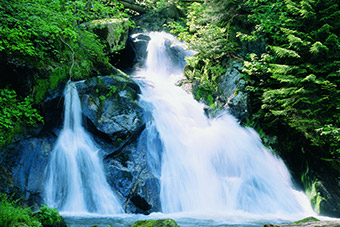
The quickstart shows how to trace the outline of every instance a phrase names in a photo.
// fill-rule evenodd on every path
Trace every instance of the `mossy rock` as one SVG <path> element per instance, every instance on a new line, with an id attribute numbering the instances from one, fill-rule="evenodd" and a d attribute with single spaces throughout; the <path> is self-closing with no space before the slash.
<path id="1" fill-rule="evenodd" d="M 291 223 L 294 224 L 299 224 L 309 222 L 321 221 L 320 220 L 316 218 L 311 216 L 312 217 L 308 217 L 298 221 Z"/>
<path id="2" fill-rule="evenodd" d="M 134 227 L 179 227 L 179 225 L 172 219 L 161 219 L 157 220 L 141 220 L 136 222 L 131 226 Z"/>
<path id="3" fill-rule="evenodd" d="M 109 53 L 113 53 L 121 50 L 125 48 L 125 45 L 128 37 L 129 29 L 129 22 L 127 18 L 121 19 L 109 18 L 111 19 L 104 19 L 94 20 L 87 24 L 86 24 L 89 28 L 93 30 L 95 34 L 97 34 L 102 41 L 108 46 L 108 49 Z"/>

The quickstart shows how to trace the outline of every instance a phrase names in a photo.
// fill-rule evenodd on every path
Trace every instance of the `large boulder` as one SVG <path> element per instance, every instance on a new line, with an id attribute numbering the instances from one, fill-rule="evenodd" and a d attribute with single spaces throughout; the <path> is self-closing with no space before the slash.
<path id="1" fill-rule="evenodd" d="M 129 21 L 127 18 L 123 19 L 106 18 L 108 19 L 104 19 L 94 20 L 85 25 L 86 26 L 90 29 L 107 45 L 107 49 L 109 53 L 114 53 L 121 50 L 125 48 L 125 45 L 128 37 L 129 31 Z"/>
<path id="2" fill-rule="evenodd" d="M 113 77 L 99 77 L 84 81 L 77 82 L 76 84 L 82 104 L 83 113 L 85 117 L 84 122 L 89 132 L 91 132 L 97 143 L 103 152 L 104 166 L 108 182 L 116 191 L 123 203 L 123 207 L 126 212 L 135 213 L 148 213 L 160 210 L 159 191 L 160 189 L 158 180 L 149 170 L 147 163 L 147 150 L 143 142 L 145 140 L 144 135 L 145 124 L 143 115 L 144 111 L 138 104 L 138 95 L 140 91 L 138 87 L 133 80 L 123 75 L 117 75 Z"/>

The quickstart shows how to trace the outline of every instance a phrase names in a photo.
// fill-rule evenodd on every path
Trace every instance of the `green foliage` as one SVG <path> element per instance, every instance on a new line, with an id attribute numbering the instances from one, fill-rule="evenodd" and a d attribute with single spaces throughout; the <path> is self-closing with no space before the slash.
<path id="1" fill-rule="evenodd" d="M 14 134 L 18 132 L 22 126 L 36 126 L 39 122 L 42 123 L 44 119 L 39 115 L 37 110 L 33 106 L 33 100 L 31 97 L 27 97 L 22 100 L 18 100 L 16 93 L 14 90 L 5 89 L 1 89 L 0 92 L 0 146 L 10 142 Z"/>
<path id="2" fill-rule="evenodd" d="M 5 0 L 1 2 L 0 6 L 4 14 L 0 14 L 3 27 L 0 32 L 0 36 L 2 41 L 1 51 L 11 52 L 14 54 L 39 57 L 41 60 L 45 59 L 48 51 L 54 52 L 59 36 L 69 40 L 76 41 L 80 39 L 81 33 L 79 33 L 77 25 L 89 21 L 100 18 L 115 17 L 123 17 L 121 10 L 122 6 L 116 3 L 111 7 L 107 6 L 108 1 L 92 1 L 89 5 L 87 1 L 81 0 L 74 1 L 62 0 L 52 1 L 54 0 L 34 0 L 36 1 L 25 0 L 11 1 Z"/>
<path id="3" fill-rule="evenodd" d="M 23 208 L 18 204 L 19 200 L 16 200 L 8 199 L 6 194 L 0 194 L 0 226 L 4 227 L 11 226 L 16 227 L 23 226 L 38 227 L 42 227 L 42 224 L 34 217 L 32 212 L 30 208 Z"/>
<path id="4" fill-rule="evenodd" d="M 70 0 L 19 0 L 15 1 L 7 0 L 0 1 L 0 18 L 1 22 L 0 35 L 0 54 L 10 59 L 13 58 L 17 59 L 25 65 L 44 71 L 35 77 L 34 97 L 36 102 L 40 102 L 47 90 L 46 87 L 53 89 L 57 87 L 60 82 L 68 80 L 70 78 L 79 79 L 88 77 L 95 73 L 99 75 L 97 67 L 107 65 L 109 60 L 105 53 L 104 46 L 96 35 L 87 28 L 86 24 L 93 20 L 111 18 L 121 20 L 127 16 L 123 9 L 123 6 L 116 1 L 102 0 L 91 1 L 83 0 L 72 1 Z M 116 33 L 122 33 L 123 31 L 117 29 Z M 44 81 L 43 86 L 39 83 Z M 128 24 L 132 27 L 132 22 Z M 46 75 L 50 74 L 49 79 Z"/>
<path id="5" fill-rule="evenodd" d="M 247 1 L 248 6 L 253 10 L 249 18 L 255 25 L 251 35 L 259 39 L 263 39 L 267 42 L 268 52 L 263 54 L 270 57 L 258 59 L 251 54 L 245 64 L 245 77 L 248 81 L 248 89 L 253 95 L 255 114 L 259 122 L 276 122 L 271 125 L 279 125 L 290 128 L 303 135 L 310 145 L 319 147 L 319 151 L 324 151 L 313 155 L 327 158 L 340 156 L 339 136 L 340 120 L 339 110 L 340 106 L 340 71 L 339 52 L 340 48 L 339 41 L 340 29 L 339 25 L 340 5 L 333 1 L 317 1 L 305 0 L 301 1 L 281 0 L 273 0 L 269 1 Z M 269 130 L 270 126 L 262 124 L 263 127 Z"/>
<path id="6" fill-rule="evenodd" d="M 27 75 L 27 80 L 33 82 L 32 97 L 22 98 L 17 98 L 15 92 L 7 89 L 1 90 L 0 147 L 10 141 L 14 134 L 20 132 L 22 126 L 34 126 L 43 120 L 32 106 L 33 100 L 36 105 L 43 100 L 48 89 L 54 89 L 62 82 L 72 79 L 81 79 L 100 74 L 100 70 L 107 70 L 109 63 L 109 59 L 105 52 L 105 46 L 87 25 L 94 20 L 107 18 L 121 20 L 127 17 L 122 5 L 116 1 L 106 0 L 97 0 L 93 1 L 81 0 L 19 0 L 15 1 L 9 0 L 2 0 L 0 4 L 0 52 L 1 58 L 7 60 L 8 64 L 20 65 L 28 69 L 34 71 L 34 75 Z M 8 84 L 2 84 L 0 88 L 11 87 L 18 90 L 9 80 Z M 118 35 L 124 31 L 118 29 L 115 31 Z M 128 21 L 129 26 L 133 24 Z"/>
<path id="7" fill-rule="evenodd" d="M 102 101 L 106 100 L 106 96 L 101 95 L 100 97 L 99 95 L 99 99 Z"/>
<path id="8" fill-rule="evenodd" d="M 281 36 L 280 25 L 280 21 L 279 19 L 282 15 L 282 9 L 285 1 L 279 0 L 260 0 L 256 1 L 248 0 L 246 4 L 252 12 L 248 17 L 249 21 L 255 24 L 254 32 L 253 30 L 251 40 L 256 40 L 261 38 L 265 39 L 274 38 L 279 39 Z M 237 33 L 240 35 L 243 33 Z"/>
<path id="9" fill-rule="evenodd" d="M 232 15 L 240 10 L 244 4 L 240 3 L 243 1 L 219 1 L 217 0 L 210 3 L 202 2 L 192 2 L 187 8 L 186 18 L 169 24 L 168 27 L 172 33 L 176 34 L 178 38 L 188 43 L 189 48 L 198 51 L 195 55 L 187 58 L 188 65 L 185 70 L 185 74 L 189 81 L 194 82 L 198 85 L 194 92 L 196 99 L 206 101 L 210 106 L 215 107 L 214 103 L 218 93 L 218 85 L 222 76 L 226 71 L 228 58 L 238 51 L 239 46 L 235 37 L 236 31 L 235 25 L 239 23 L 240 18 L 236 18 Z"/>
<path id="10" fill-rule="evenodd" d="M 49 207 L 45 205 L 42 206 L 37 213 L 33 213 L 30 208 L 23 208 L 19 203 L 21 199 L 14 200 L 13 197 L 8 198 L 7 194 L 0 194 L 0 227 L 7 227 L 9 226 L 14 227 L 25 226 L 34 227 L 66 227 L 66 224 L 64 220 L 60 215 L 57 210 Z"/>
<path id="11" fill-rule="evenodd" d="M 38 103 L 43 100 L 43 99 L 45 95 L 48 90 L 49 86 L 49 83 L 47 79 L 37 79 L 36 84 L 34 88 L 34 99 L 35 103 Z M 56 85 L 56 83 L 52 83 L 51 87 L 52 86 L 55 87 Z M 53 78 L 57 78 L 55 77 L 50 77 Z"/>
<path id="12" fill-rule="evenodd" d="M 163 9 L 169 7 L 170 5 L 174 5 L 177 1 L 178 0 L 157 0 L 159 1 L 155 1 L 155 7 L 158 9 Z"/>
<path id="13" fill-rule="evenodd" d="M 62 226 L 63 221 L 64 222 L 57 209 L 48 207 L 47 205 L 43 204 L 41 208 L 39 210 L 36 215 L 38 219 L 44 227 L 45 226 Z"/>
<path id="14" fill-rule="evenodd" d="M 109 98 L 109 96 L 113 96 L 115 93 L 116 95 L 116 93 L 118 89 L 118 87 L 113 85 L 108 87 L 108 91 L 109 91 L 107 95 Z"/>

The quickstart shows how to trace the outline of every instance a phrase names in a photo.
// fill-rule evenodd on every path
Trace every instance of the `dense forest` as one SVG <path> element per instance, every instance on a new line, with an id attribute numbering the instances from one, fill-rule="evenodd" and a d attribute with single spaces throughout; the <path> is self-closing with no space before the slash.
<path id="1" fill-rule="evenodd" d="M 140 32 L 154 30 L 164 30 L 172 33 L 187 43 L 190 48 L 198 53 L 186 59 L 188 64 L 185 68 L 185 75 L 188 81 L 193 84 L 193 94 L 196 99 L 206 103 L 213 113 L 225 105 L 219 101 L 220 92 L 218 84 L 232 62 L 239 62 L 243 66 L 239 76 L 246 83 L 243 92 L 247 94 L 249 114 L 239 123 L 255 128 L 267 146 L 272 148 L 283 158 L 293 174 L 295 182 L 306 190 L 317 212 L 340 217 L 340 207 L 332 210 L 321 204 L 329 199 L 324 188 L 328 189 L 340 175 L 340 4 L 338 0 L 209 0 L 169 0 L 116 1 L 110 0 L 1 0 L 0 5 L 0 67 L 1 71 L 0 86 L 0 147 L 6 147 L 17 135 L 44 124 L 44 113 L 41 104 L 47 91 L 64 85 L 68 79 L 77 80 L 109 74 L 113 66 L 119 68 L 119 60 L 125 56 L 123 52 L 125 44 L 109 49 L 95 31 L 93 22 L 104 19 L 114 19 L 121 22 L 125 20 L 131 32 Z M 118 37 L 126 31 L 121 27 L 117 27 L 114 31 Z M 340 198 L 340 193 L 335 190 L 325 190 L 330 193 L 337 192 L 333 197 Z"/>

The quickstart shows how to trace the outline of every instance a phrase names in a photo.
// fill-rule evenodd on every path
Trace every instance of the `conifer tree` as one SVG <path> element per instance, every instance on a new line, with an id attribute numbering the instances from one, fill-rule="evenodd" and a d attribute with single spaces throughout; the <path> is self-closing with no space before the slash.
<path id="1" fill-rule="evenodd" d="M 262 84 L 252 74 L 252 80 L 260 89 L 262 104 L 259 114 L 271 121 L 280 121 L 302 134 L 311 144 L 320 148 L 324 152 L 316 155 L 324 157 L 340 157 L 340 151 L 340 80 L 340 5 L 338 1 L 306 0 L 299 1 L 289 0 L 273 1 L 265 3 L 255 10 L 254 22 L 258 23 L 263 28 L 258 30 L 258 35 L 266 39 L 271 60 L 265 62 L 270 74 L 261 74 L 266 81 Z M 276 26 L 269 29 L 262 19 L 264 15 L 261 9 L 274 4 L 276 2 L 282 2 L 282 6 L 278 11 Z"/>

